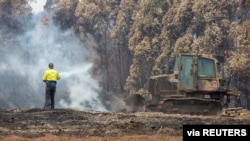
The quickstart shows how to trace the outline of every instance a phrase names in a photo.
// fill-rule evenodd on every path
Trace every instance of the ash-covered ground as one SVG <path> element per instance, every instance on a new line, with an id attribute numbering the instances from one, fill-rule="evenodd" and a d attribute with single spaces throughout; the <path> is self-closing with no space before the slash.
<path id="1" fill-rule="evenodd" d="M 245 111 L 244 114 L 232 117 L 224 116 L 203 116 L 170 114 L 166 114 L 159 112 L 136 112 L 138 113 L 108 112 L 84 111 L 72 109 L 56 109 L 52 110 L 34 109 L 14 109 L 6 111 L 0 111 L 0 140 L 10 136 L 15 136 L 27 138 L 39 138 L 47 135 L 51 135 L 69 137 L 89 137 L 93 136 L 98 137 L 115 137 L 145 135 L 149 136 L 158 134 L 165 136 L 182 136 L 182 128 L 184 124 L 224 124 L 228 125 L 235 124 L 250 124 L 250 116 L 249 111 Z"/>

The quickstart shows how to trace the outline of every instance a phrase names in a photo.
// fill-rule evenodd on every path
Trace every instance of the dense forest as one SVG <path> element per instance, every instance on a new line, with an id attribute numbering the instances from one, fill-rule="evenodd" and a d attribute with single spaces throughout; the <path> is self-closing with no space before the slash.
<path id="1" fill-rule="evenodd" d="M 223 64 L 226 76 L 229 76 L 235 87 L 238 87 L 250 100 L 250 92 L 249 94 L 250 83 L 250 0 L 164 0 L 47 0 L 44 8 L 48 15 L 52 15 L 53 23 L 59 27 L 63 31 L 71 30 L 83 46 L 87 47 L 90 53 L 87 59 L 95 64 L 91 70 L 92 75 L 99 83 L 104 90 L 119 94 L 132 93 L 144 93 L 149 77 L 154 74 L 161 74 L 169 71 L 169 68 L 172 64 L 173 56 L 177 53 L 191 53 L 195 54 L 208 53 L 216 55 L 223 55 L 227 61 Z M 7 46 L 15 42 L 14 38 L 20 34 L 24 34 L 27 30 L 27 25 L 32 26 L 32 9 L 29 5 L 29 0 L 0 0 L 0 54 L 3 53 Z M 48 22 L 45 15 L 42 21 L 45 25 Z"/>

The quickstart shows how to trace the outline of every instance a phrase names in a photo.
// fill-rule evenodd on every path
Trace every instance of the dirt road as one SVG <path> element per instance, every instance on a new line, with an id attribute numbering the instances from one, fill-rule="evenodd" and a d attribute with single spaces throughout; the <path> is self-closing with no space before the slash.
<path id="1" fill-rule="evenodd" d="M 43 109 L 14 109 L 7 111 L 0 111 L 0 139 L 4 141 L 51 141 L 53 140 L 66 141 L 70 140 L 75 141 L 82 141 L 87 139 L 89 141 L 110 141 L 108 140 L 117 141 L 127 141 L 131 140 L 136 141 L 154 141 L 163 140 L 182 141 L 182 126 L 185 124 L 250 124 L 250 116 L 249 112 L 241 116 L 241 115 L 233 117 L 215 116 L 206 116 L 174 115 L 155 112 L 125 113 L 112 113 L 106 112 L 84 111 L 69 109 L 41 110 Z"/>

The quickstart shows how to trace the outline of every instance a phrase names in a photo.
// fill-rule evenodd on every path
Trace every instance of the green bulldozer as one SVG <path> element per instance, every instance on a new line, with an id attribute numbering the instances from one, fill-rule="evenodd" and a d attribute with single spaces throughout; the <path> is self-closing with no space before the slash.
<path id="1" fill-rule="evenodd" d="M 219 59 L 212 55 L 205 55 L 177 54 L 175 58 L 175 64 L 173 69 L 170 74 L 163 74 L 150 77 L 148 85 L 148 93 L 146 97 L 142 95 L 138 94 L 129 94 L 125 100 L 126 104 L 126 108 L 127 112 L 136 112 L 149 111 L 162 112 L 170 114 L 179 114 L 202 115 L 217 115 L 222 113 L 226 109 L 240 109 L 240 92 L 236 88 L 230 89 L 228 83 L 227 79 L 223 78 L 221 72 Z"/>

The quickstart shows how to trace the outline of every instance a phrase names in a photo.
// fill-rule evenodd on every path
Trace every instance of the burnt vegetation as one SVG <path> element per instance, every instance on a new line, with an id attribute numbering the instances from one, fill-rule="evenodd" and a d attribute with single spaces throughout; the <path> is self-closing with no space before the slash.
<path id="1" fill-rule="evenodd" d="M 231 80 L 232 85 L 240 89 L 249 102 L 250 71 L 250 0 L 229 1 L 225 0 L 218 1 L 214 0 L 207 1 L 197 0 L 138 0 L 53 0 L 51 4 L 44 8 L 53 15 L 53 22 L 63 30 L 72 30 L 80 40 L 82 44 L 94 52 L 88 59 L 93 61 L 95 65 L 92 70 L 93 77 L 97 76 L 100 85 L 104 90 L 112 92 L 116 94 L 131 93 L 142 93 L 147 90 L 146 86 L 149 78 L 152 74 L 160 74 L 167 71 L 172 62 L 166 64 L 166 57 L 170 60 L 173 55 L 180 52 L 197 54 L 204 53 L 211 53 L 215 55 L 223 55 L 227 61 L 223 65 L 223 69 L 225 73 Z M 28 28 L 32 27 L 31 14 L 31 8 L 27 0 L 1 0 L 0 3 L 0 52 L 4 54 L 8 45 L 14 44 L 16 35 L 24 33 Z M 14 49 L 18 53 L 22 53 L 17 45 Z M 0 81 L 1 87 L 4 89 L 8 88 L 8 84 L 2 85 Z M 25 19 L 25 22 L 21 22 L 20 19 Z M 1 101 L 1 106 L 5 103 Z M 250 108 L 249 103 L 246 107 Z M 0 100 L 2 95 L 0 91 Z M 15 80 L 9 80 L 10 82 Z"/>

